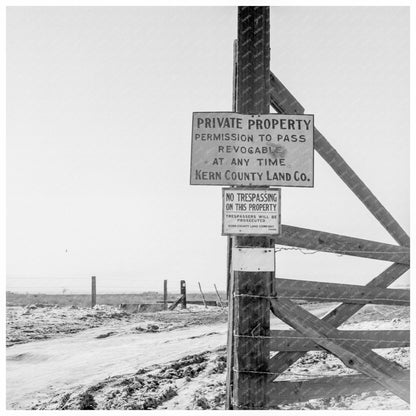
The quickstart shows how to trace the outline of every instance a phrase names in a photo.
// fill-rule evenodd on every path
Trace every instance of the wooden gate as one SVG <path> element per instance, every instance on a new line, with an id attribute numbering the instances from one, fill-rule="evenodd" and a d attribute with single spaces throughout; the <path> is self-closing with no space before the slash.
<path id="1" fill-rule="evenodd" d="M 388 390 L 407 402 L 410 401 L 409 371 L 377 354 L 373 349 L 399 347 L 409 347 L 411 334 L 407 330 L 371 331 L 349 331 L 336 329 L 367 304 L 409 305 L 409 290 L 387 288 L 410 268 L 410 237 L 320 132 L 314 128 L 314 148 L 395 240 L 398 244 L 394 245 L 286 225 L 282 225 L 282 234 L 274 240 L 274 244 L 386 261 L 393 263 L 365 286 L 282 279 L 275 279 L 271 291 L 254 283 L 253 278 L 245 285 L 246 274 L 234 272 L 229 288 L 230 300 L 230 321 L 229 344 L 233 346 L 228 352 L 229 368 L 227 383 L 227 409 L 277 408 L 280 404 L 380 390 Z M 308 352 L 315 350 L 324 350 L 338 357 L 346 366 L 359 372 L 359 374 L 331 377 L 323 377 L 299 381 L 279 381 L 275 379 Z M 250 315 L 250 303 L 241 303 L 241 299 L 269 299 L 271 312 L 293 329 L 272 331 L 265 327 L 248 329 L 239 324 L 244 314 Z M 304 108 L 274 75 L 270 73 L 270 104 L 278 114 L 304 114 Z M 320 319 L 293 301 L 301 299 L 316 302 L 343 302 Z M 278 352 L 267 360 L 260 356 L 265 351 Z M 257 390 L 262 397 L 254 403 L 251 390 Z M 247 378 L 245 383 L 240 382 L 241 377 Z"/>
<path id="2" fill-rule="evenodd" d="M 387 389 L 409 403 L 410 398 L 409 373 L 396 363 L 389 361 L 371 350 L 378 348 L 409 347 L 410 332 L 401 330 L 377 331 L 341 331 L 337 328 L 366 304 L 409 305 L 411 291 L 400 289 L 385 289 L 409 269 L 410 259 L 409 249 L 410 239 L 406 233 L 320 132 L 314 128 L 314 148 L 364 204 L 396 241 L 400 245 L 393 245 L 323 232 L 283 225 L 283 235 L 275 240 L 276 244 L 387 261 L 395 263 L 364 286 L 276 279 L 275 293 L 271 300 L 271 310 L 279 318 L 292 327 L 293 331 L 272 331 L 271 350 L 279 351 L 270 361 L 269 371 L 274 379 L 310 350 L 324 349 L 340 358 L 345 365 L 363 374 L 360 375 L 321 378 L 300 382 L 274 382 L 270 390 L 269 401 L 271 406 L 283 403 L 303 401 L 315 398 L 331 397 L 342 394 L 353 394 L 367 391 Z M 271 74 L 271 105 L 277 112 L 287 114 L 302 114 L 304 109 L 276 77 Z M 328 302 L 344 302 L 320 319 L 293 302 L 294 299 Z"/>

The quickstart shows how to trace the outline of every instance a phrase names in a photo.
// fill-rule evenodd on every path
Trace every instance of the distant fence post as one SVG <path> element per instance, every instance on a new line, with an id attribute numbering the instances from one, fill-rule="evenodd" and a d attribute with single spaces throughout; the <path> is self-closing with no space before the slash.
<path id="1" fill-rule="evenodd" d="M 186 309 L 187 306 L 186 301 L 186 284 L 185 280 L 181 280 L 180 283 L 180 291 L 182 298 L 181 305 L 182 309 Z"/>
<path id="2" fill-rule="evenodd" d="M 198 282 L 199 287 L 202 297 L 205 309 L 206 307 L 207 309 L 207 306 L 204 294 L 202 290 L 202 288 L 200 282 Z"/>
<path id="3" fill-rule="evenodd" d="M 163 301 L 164 306 L 163 309 L 166 310 L 167 310 L 167 280 L 164 280 L 164 284 Z"/>
<path id="4" fill-rule="evenodd" d="M 96 276 L 92 276 L 91 279 L 91 307 L 93 308 L 96 304 Z"/>
<path id="5" fill-rule="evenodd" d="M 223 308 L 223 306 L 221 298 L 217 289 L 216 285 L 214 283 L 214 286 L 219 302 L 220 307 Z"/>

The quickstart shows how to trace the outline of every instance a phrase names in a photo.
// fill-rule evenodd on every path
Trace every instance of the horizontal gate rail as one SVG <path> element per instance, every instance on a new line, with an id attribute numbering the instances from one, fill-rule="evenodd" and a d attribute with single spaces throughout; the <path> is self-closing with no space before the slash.
<path id="1" fill-rule="evenodd" d="M 313 250 L 374 259 L 389 261 L 409 265 L 410 261 L 410 251 L 408 247 L 394 245 L 335 234 L 286 225 L 282 225 L 282 230 L 281 234 L 275 238 L 275 244 L 298 247 Z"/>
<path id="2" fill-rule="evenodd" d="M 410 330 L 340 330 L 337 341 L 341 345 L 354 345 L 360 348 L 373 349 L 405 347 L 410 347 Z M 310 338 L 295 330 L 271 330 L 271 338 L 270 347 L 272 351 L 306 351 L 326 350 Z"/>
<path id="3" fill-rule="evenodd" d="M 343 303 L 330 311 L 325 316 L 321 318 L 321 321 L 328 323 L 334 327 L 338 327 L 361 309 L 365 305 L 359 304 L 355 304 Z M 375 287 L 386 288 L 406 272 L 409 268 L 408 266 L 401 264 L 393 264 L 370 281 L 365 287 Z M 306 353 L 297 350 L 296 352 L 280 352 L 272 358 L 269 364 L 269 371 L 276 373 L 282 373 Z"/>
<path id="4" fill-rule="evenodd" d="M 365 374 L 407 402 L 410 402 L 410 381 L 406 376 L 403 368 L 396 363 L 387 360 L 373 352 L 371 349 L 360 348 L 355 345 L 343 345 L 336 340 L 340 337 L 339 331 L 332 326 L 313 315 L 291 301 L 286 299 L 279 300 L 271 299 L 271 307 L 272 311 L 276 316 L 295 329 L 311 338 L 311 339 L 336 356 L 348 367 Z"/>
<path id="5" fill-rule="evenodd" d="M 393 305 L 408 306 L 410 302 L 410 291 L 405 289 L 388 289 L 345 284 L 320 282 L 279 278 L 275 280 L 275 285 L 277 298 L 300 299 L 312 301 L 327 302 L 340 302 L 364 304 L 376 304 Z"/>
<path id="6" fill-rule="evenodd" d="M 385 390 L 376 382 L 367 376 L 359 374 L 355 375 L 333 376 L 297 381 L 279 381 L 270 383 L 269 394 L 270 405 L 275 406 L 287 403 L 293 403 L 306 401 L 314 399 L 334 397 L 340 395 L 344 395 L 359 394 L 363 392 Z M 408 371 L 403 371 L 407 378 L 410 375 Z"/>
<path id="7" fill-rule="evenodd" d="M 324 159 L 351 190 L 362 202 L 373 215 L 380 223 L 399 244 L 403 246 L 410 246 L 410 240 L 409 236 L 383 205 L 380 202 L 364 183 L 326 139 L 315 127 L 314 129 L 314 148 L 320 155 Z M 296 99 L 278 79 L 271 73 L 271 105 L 277 112 L 285 114 L 303 114 L 304 109 Z"/>

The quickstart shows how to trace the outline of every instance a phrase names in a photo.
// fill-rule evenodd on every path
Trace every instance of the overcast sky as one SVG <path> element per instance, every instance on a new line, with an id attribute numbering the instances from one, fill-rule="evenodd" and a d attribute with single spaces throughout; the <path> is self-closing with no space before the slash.
<path id="1" fill-rule="evenodd" d="M 7 289 L 46 292 L 88 292 L 91 274 L 97 276 L 98 292 L 161 290 L 166 278 L 170 292 L 179 291 L 179 279 L 186 279 L 189 291 L 197 290 L 198 280 L 206 291 L 226 287 L 226 237 L 221 236 L 221 187 L 189 186 L 192 111 L 232 111 L 232 49 L 237 29 L 237 7 L 108 7 L 11 7 L 7 15 Z M 271 12 L 271 69 L 305 107 L 306 113 L 315 115 L 315 124 L 405 229 L 409 232 L 409 18 L 408 7 L 272 7 Z M 282 223 L 395 244 L 390 236 L 317 154 L 315 158 L 315 188 L 282 189 Z M 291 251 L 276 255 L 277 277 L 364 284 L 388 266 L 388 262 L 327 254 L 307 254 Z"/>

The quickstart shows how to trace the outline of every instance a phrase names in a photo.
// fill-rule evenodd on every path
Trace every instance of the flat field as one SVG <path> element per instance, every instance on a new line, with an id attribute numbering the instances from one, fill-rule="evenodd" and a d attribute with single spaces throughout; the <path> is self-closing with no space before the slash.
<path id="1" fill-rule="evenodd" d="M 227 317 L 226 308 L 191 305 L 185 310 L 139 313 L 129 313 L 111 305 L 97 305 L 94 309 L 77 305 L 57 306 L 43 299 L 37 306 L 29 298 L 26 306 L 7 306 L 7 409 L 14 409 L 197 409 L 223 409 L 225 400 Z M 281 409 L 408 409 L 407 403 L 390 393 L 381 391 L 282 405 Z M 367 305 L 339 329 L 409 329 L 409 308 Z M 355 373 L 335 357 L 323 351 L 308 353 L 278 378 L 290 380 Z M 395 361 L 405 368 L 409 368 L 409 348 L 393 348 L 376 351 L 385 357 Z M 319 317 L 325 314 L 334 304 L 304 304 L 303 306 Z M 272 318 L 272 328 L 287 329 L 286 325 L 276 318 Z M 8 305 L 13 304 L 9 296 Z"/>
<path id="2" fill-rule="evenodd" d="M 47 305 L 89 307 L 91 304 L 91 295 L 87 294 L 43 294 L 6 292 L 6 298 L 7 306 L 25 306 L 33 304 L 38 304 Z M 151 291 L 134 294 L 130 293 L 122 294 L 97 294 L 97 303 L 104 305 L 113 305 L 117 306 L 121 304 L 142 304 L 159 302 L 164 299 L 161 293 Z M 190 301 L 202 301 L 202 296 L 198 293 L 187 293 L 187 299 Z M 216 301 L 218 298 L 214 292 L 204 293 L 207 301 Z M 179 296 L 179 294 L 170 293 L 168 296 L 168 301 L 173 303 Z M 225 292 L 219 292 L 222 299 L 226 298 Z"/>

